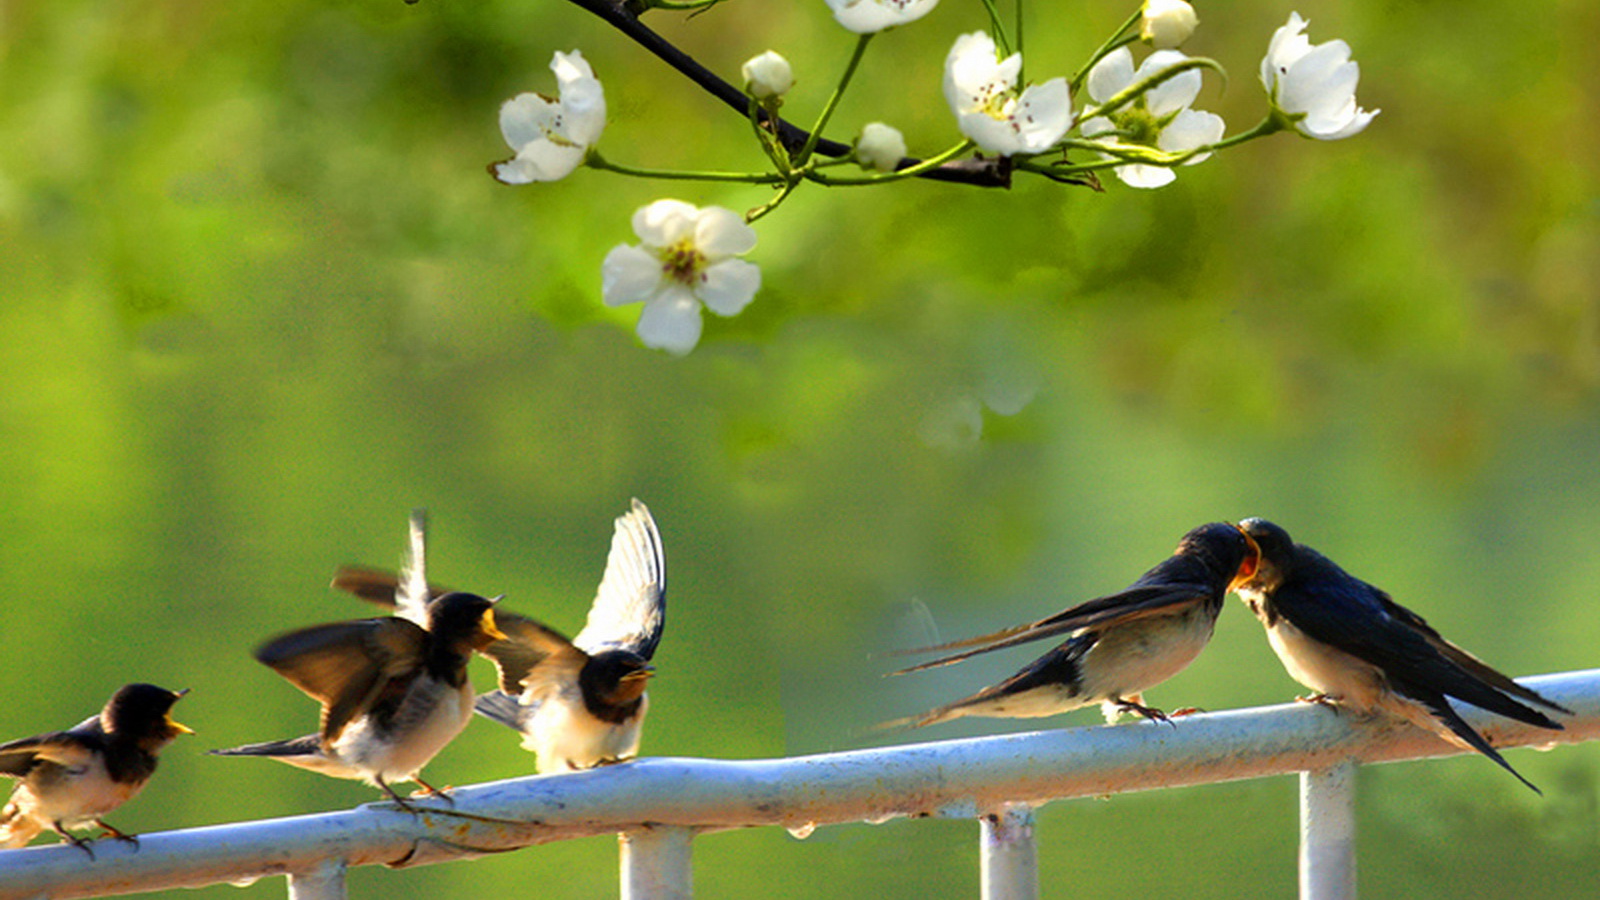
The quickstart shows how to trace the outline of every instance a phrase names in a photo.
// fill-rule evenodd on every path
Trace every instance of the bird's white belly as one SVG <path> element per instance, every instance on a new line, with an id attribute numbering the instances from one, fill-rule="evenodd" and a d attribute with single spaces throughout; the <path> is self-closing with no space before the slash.
<path id="1" fill-rule="evenodd" d="M 1375 667 L 1349 654 L 1307 636 L 1285 618 L 1280 617 L 1267 631 L 1269 643 L 1290 675 L 1301 684 L 1358 710 L 1372 711 L 1378 703 L 1385 686 L 1381 675 Z"/>
<path id="2" fill-rule="evenodd" d="M 640 743 L 642 722 L 648 707 L 648 695 L 642 697 L 639 712 L 622 724 L 614 724 L 595 718 L 585 707 L 577 688 L 574 684 L 571 689 L 546 696 L 526 723 L 522 745 L 537 755 L 537 770 L 542 773 L 590 768 L 603 763 L 630 758 L 636 755 Z"/>
<path id="3" fill-rule="evenodd" d="M 1107 629 L 1085 655 L 1080 665 L 1080 690 L 1084 702 L 1129 698 L 1171 678 L 1192 662 L 1208 643 L 1214 630 L 1215 617 L 1202 607 L 1198 605 L 1182 616 L 1155 616 Z"/>
<path id="4" fill-rule="evenodd" d="M 21 785 L 12 800 L 30 816 L 43 823 L 61 822 L 67 827 L 78 827 L 107 814 L 137 794 L 144 784 L 117 783 L 111 779 L 102 761 L 97 759 L 81 766 L 63 767 L 57 777 Z"/>
<path id="5" fill-rule="evenodd" d="M 365 717 L 347 727 L 330 748 L 339 760 L 369 780 L 377 776 L 385 781 L 412 780 L 431 759 L 463 730 L 471 717 L 473 696 L 469 682 L 460 689 L 444 692 L 419 721 L 407 724 L 406 740 L 396 742 L 378 733 Z M 414 682 L 411 691 L 427 690 L 433 682 L 426 675 Z"/>

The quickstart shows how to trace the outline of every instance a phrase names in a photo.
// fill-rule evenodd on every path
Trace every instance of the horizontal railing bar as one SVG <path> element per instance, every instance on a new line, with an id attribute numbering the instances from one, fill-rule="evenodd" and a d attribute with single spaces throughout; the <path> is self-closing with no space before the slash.
<path id="1" fill-rule="evenodd" d="M 801 830 L 819 825 L 925 816 L 972 818 L 1010 802 L 1036 805 L 1053 800 L 1237 780 L 1323 769 L 1348 758 L 1367 763 L 1456 755 L 1463 751 L 1403 722 L 1359 717 L 1312 705 L 1290 704 L 1189 716 L 1170 724 L 1134 723 L 954 740 L 779 759 L 736 761 L 653 757 L 587 772 L 509 780 L 453 789 L 454 806 L 419 798 L 417 816 L 382 803 L 346 811 L 146 834 L 136 848 L 112 841 L 97 844 L 95 860 L 69 845 L 0 852 L 0 898 L 101 896 L 245 880 L 312 869 L 329 856 L 351 865 L 413 865 L 652 825 L 676 825 L 706 830 L 772 825 Z M 1563 732 L 1539 729 L 1463 707 L 1463 715 L 1499 747 L 1555 745 L 1600 739 L 1600 669 L 1524 678 L 1521 682 L 1574 711 Z"/>

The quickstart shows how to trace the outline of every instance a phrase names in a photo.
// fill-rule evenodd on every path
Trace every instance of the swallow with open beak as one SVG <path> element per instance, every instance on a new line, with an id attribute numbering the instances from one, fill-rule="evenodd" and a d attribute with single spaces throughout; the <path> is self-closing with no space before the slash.
<path id="1" fill-rule="evenodd" d="M 403 615 L 321 625 L 281 635 L 260 647 L 255 656 L 323 705 L 319 732 L 302 737 L 210 751 L 218 755 L 267 757 L 335 777 L 363 780 L 381 789 L 403 807 L 410 808 L 391 786 L 394 781 L 412 781 L 436 796 L 442 793 L 420 778 L 420 770 L 465 727 L 472 714 L 474 694 L 466 669 L 471 655 L 506 637 L 497 626 L 494 601 L 470 593 L 448 593 L 432 598 L 411 591 L 410 585 L 426 584 L 421 516 L 412 516 L 412 551 L 404 584 Z"/>
<path id="2" fill-rule="evenodd" d="M 1482 753 L 1537 792 L 1448 702 L 1449 696 L 1527 724 L 1558 730 L 1563 726 L 1527 703 L 1570 715 L 1571 711 L 1520 685 L 1438 634 L 1422 617 L 1394 602 L 1385 592 L 1349 574 L 1318 551 L 1294 542 L 1283 528 L 1255 517 L 1238 525 L 1260 547 L 1260 566 L 1237 590 L 1264 626 L 1271 646 L 1292 678 L 1316 692 L 1302 700 L 1351 708 L 1362 713 L 1382 712 L 1397 716 L 1434 733 L 1456 746 Z"/>
<path id="3" fill-rule="evenodd" d="M 173 691 L 137 682 L 118 689 L 99 714 L 67 730 L 43 734 L 0 744 L 0 773 L 20 780 L 0 815 L 0 847 L 23 847 L 47 827 L 93 856 L 88 840 L 71 835 L 66 829 L 97 825 L 113 838 L 136 843 L 136 838 L 111 826 L 102 818 L 141 792 L 157 768 L 159 751 L 179 734 L 193 734 L 192 730 L 171 718 L 171 708 L 188 690 Z"/>
<path id="4" fill-rule="evenodd" d="M 897 675 L 961 661 L 971 656 L 1063 634 L 1067 640 L 1002 683 L 919 715 L 884 723 L 884 729 L 921 727 L 965 716 L 1008 717 L 1046 717 L 1098 703 L 1109 724 L 1125 711 L 1163 722 L 1168 715 L 1144 703 L 1143 692 L 1174 676 L 1194 659 L 1210 639 L 1228 589 L 1254 573 L 1258 553 L 1252 541 L 1237 526 L 1214 522 L 1189 531 L 1172 556 L 1147 572 L 1124 591 L 1088 601 L 1044 619 L 991 634 L 904 652 L 913 653 L 972 648 L 890 674 Z"/>
<path id="5" fill-rule="evenodd" d="M 500 688 L 477 697 L 476 712 L 522 733 L 522 746 L 536 754 L 536 769 L 542 773 L 577 770 L 623 761 L 637 756 L 643 720 L 648 707 L 647 682 L 656 669 L 650 664 L 663 631 L 666 593 L 664 552 L 660 533 L 647 507 L 635 498 L 629 511 L 617 519 L 605 571 L 583 630 L 571 640 L 537 620 L 498 611 L 498 626 L 508 637 L 494 642 L 482 651 L 498 666 Z M 333 585 L 376 603 L 398 602 L 397 579 L 381 570 L 351 567 L 337 574 Z M 411 591 L 424 589 L 437 593 L 441 588 L 412 586 Z"/>

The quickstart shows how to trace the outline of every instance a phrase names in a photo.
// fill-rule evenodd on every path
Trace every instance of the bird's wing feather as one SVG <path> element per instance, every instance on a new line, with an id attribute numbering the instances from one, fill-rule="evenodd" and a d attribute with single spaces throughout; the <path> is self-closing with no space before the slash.
<path id="1" fill-rule="evenodd" d="M 1556 729 L 1562 727 L 1550 718 L 1502 694 L 1497 682 L 1510 682 L 1509 678 L 1474 660 L 1474 667 L 1464 667 L 1459 661 L 1466 651 L 1446 652 L 1440 644 L 1449 645 L 1420 618 L 1392 601 L 1383 591 L 1339 571 L 1336 577 L 1314 579 L 1319 588 L 1313 596 L 1297 581 L 1288 582 L 1275 591 L 1272 602 L 1275 609 L 1308 636 L 1376 666 L 1394 680 L 1406 682 L 1423 691 L 1435 691 L 1529 724 Z M 1479 674 L 1484 670 L 1494 673 L 1493 682 Z"/>
<path id="2" fill-rule="evenodd" d="M 1122 592 L 1097 598 L 1038 621 L 989 634 L 933 646 L 893 652 L 899 655 L 963 648 L 971 649 L 889 673 L 899 675 L 951 664 L 978 655 L 1095 626 L 1124 623 L 1138 619 L 1174 613 L 1176 607 L 1209 595 L 1211 589 L 1201 584 L 1171 584 L 1136 585 Z"/>
<path id="3" fill-rule="evenodd" d="M 257 650 L 256 658 L 282 675 L 294 685 L 323 704 L 322 733 L 324 741 L 333 741 L 350 721 L 365 712 L 390 680 L 414 671 L 422 664 L 427 644 L 427 632 L 409 620 L 395 617 L 360 620 L 312 627 L 277 637 Z"/>
<path id="4" fill-rule="evenodd" d="M 1393 601 L 1389 594 L 1375 588 L 1379 602 L 1390 614 L 1416 631 L 1436 650 L 1463 670 L 1492 686 L 1523 700 L 1543 706 L 1549 709 L 1571 715 L 1573 711 L 1546 698 L 1535 691 L 1519 684 L 1504 674 L 1492 668 L 1474 655 L 1444 638 L 1419 615 Z"/>
<path id="5" fill-rule="evenodd" d="M 508 638 L 504 640 L 497 640 L 484 649 L 483 654 L 493 661 L 498 671 L 500 686 L 503 691 L 514 696 L 523 693 L 525 680 L 552 660 L 557 662 L 572 661 L 580 668 L 588 656 L 560 633 L 534 620 L 496 608 L 495 624 Z"/>
<path id="6" fill-rule="evenodd" d="M 591 656 L 607 649 L 623 649 L 631 651 L 646 659 L 651 659 L 660 640 L 664 622 L 666 590 L 664 552 L 660 533 L 647 507 L 635 498 L 629 511 L 617 519 L 605 570 L 584 628 L 573 642 Z"/>
<path id="7" fill-rule="evenodd" d="M 53 762 L 68 767 L 86 764 L 90 758 L 90 749 L 79 736 L 68 731 L 49 733 L 11 741 L 0 745 L 0 774 L 20 777 L 27 774 L 39 761 Z"/>
<path id="8" fill-rule="evenodd" d="M 426 577 L 426 512 L 421 509 L 414 509 L 408 519 L 408 548 L 396 595 L 396 614 L 424 628 L 429 627 L 426 609 L 431 596 Z"/>
<path id="9" fill-rule="evenodd" d="M 407 560 L 402 572 L 363 566 L 344 566 L 337 570 L 330 587 L 347 592 L 365 601 L 388 608 L 426 628 L 425 607 L 429 601 L 450 592 L 450 588 L 427 582 L 425 571 L 425 512 L 419 509 L 412 512 L 409 525 L 409 543 Z"/>

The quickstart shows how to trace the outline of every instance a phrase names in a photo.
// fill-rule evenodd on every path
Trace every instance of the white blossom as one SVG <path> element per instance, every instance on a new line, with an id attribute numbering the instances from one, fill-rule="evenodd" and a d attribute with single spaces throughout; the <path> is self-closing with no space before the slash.
<path id="1" fill-rule="evenodd" d="M 1157 49 L 1172 49 L 1178 47 L 1191 36 L 1199 23 L 1194 8 L 1185 0 L 1145 0 L 1141 18 L 1141 38 L 1149 42 Z"/>
<path id="2" fill-rule="evenodd" d="M 946 59 L 943 91 L 963 134 L 985 150 L 1003 155 L 1040 153 L 1057 144 L 1072 124 L 1071 100 L 1065 78 L 1058 78 L 1017 91 L 1017 81 L 1023 61 L 1019 53 L 1000 61 L 993 39 L 983 31 L 959 36 Z"/>
<path id="3" fill-rule="evenodd" d="M 1226 127 L 1219 115 L 1190 109 L 1202 86 L 1201 71 L 1192 68 L 1170 78 L 1106 116 L 1096 116 L 1084 122 L 1081 131 L 1084 138 L 1114 144 L 1148 146 L 1167 153 L 1182 153 L 1219 141 Z M 1135 70 L 1129 48 L 1123 46 L 1102 58 L 1088 74 L 1087 87 L 1090 98 L 1101 105 L 1132 85 L 1188 59 L 1178 50 L 1155 51 Z M 1177 177 L 1171 167 L 1132 163 L 1115 167 L 1114 171 L 1120 180 L 1132 187 L 1155 188 L 1171 183 Z M 1184 161 L 1191 166 L 1210 157 L 1204 152 Z M 1108 160 L 1118 157 L 1103 154 Z"/>
<path id="4" fill-rule="evenodd" d="M 636 329 L 643 344 L 681 356 L 694 349 L 702 332 L 701 305 L 722 316 L 734 316 L 750 303 L 761 282 L 759 267 L 737 258 L 753 249 L 757 235 L 735 211 L 720 207 L 699 208 L 684 202 L 665 198 L 638 210 L 631 221 L 640 245 L 619 245 L 610 251 L 602 264 L 602 296 L 606 305 L 617 306 L 638 302 L 645 304 Z"/>
<path id="5" fill-rule="evenodd" d="M 898 129 L 880 122 L 872 122 L 865 125 L 855 147 L 856 159 L 862 167 L 884 173 L 894 172 L 898 164 L 907 154 L 907 145 L 902 134 Z"/>
<path id="6" fill-rule="evenodd" d="M 550 68 L 558 76 L 559 100 L 534 93 L 523 93 L 503 104 L 500 113 L 500 127 L 507 142 L 516 153 L 514 158 L 491 165 L 493 176 L 506 184 L 524 184 L 537 181 L 554 181 L 565 177 L 582 163 L 590 148 L 600 137 L 606 123 L 606 105 L 602 86 L 579 51 L 568 54 L 555 52 Z"/>
<path id="7" fill-rule="evenodd" d="M 1359 78 L 1359 65 L 1352 60 L 1349 46 L 1344 40 L 1336 40 L 1313 46 L 1303 33 L 1308 23 L 1293 11 L 1286 25 L 1276 30 L 1261 65 L 1261 78 L 1275 109 L 1288 118 L 1303 135 L 1322 140 L 1335 140 L 1352 136 L 1365 129 L 1379 110 L 1365 111 L 1356 104 L 1355 92 Z"/>
<path id="8" fill-rule="evenodd" d="M 784 95 L 790 90 L 794 82 L 792 69 L 788 61 L 782 56 L 773 51 L 769 50 L 743 63 L 741 71 L 746 90 L 758 100 L 766 100 Z"/>
<path id="9" fill-rule="evenodd" d="M 939 0 L 826 0 L 837 21 L 845 28 L 856 33 L 875 33 L 882 30 L 914 21 L 929 13 L 937 4 Z"/>

